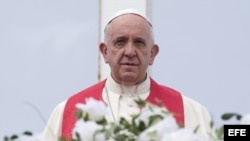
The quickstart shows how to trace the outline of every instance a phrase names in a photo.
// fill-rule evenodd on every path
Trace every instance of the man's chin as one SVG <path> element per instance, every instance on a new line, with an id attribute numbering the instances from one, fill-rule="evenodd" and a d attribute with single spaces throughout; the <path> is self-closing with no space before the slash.
<path id="1" fill-rule="evenodd" d="M 127 73 L 122 75 L 121 76 L 123 82 L 124 82 L 137 84 L 138 82 L 138 75 L 137 75 L 134 73 Z"/>

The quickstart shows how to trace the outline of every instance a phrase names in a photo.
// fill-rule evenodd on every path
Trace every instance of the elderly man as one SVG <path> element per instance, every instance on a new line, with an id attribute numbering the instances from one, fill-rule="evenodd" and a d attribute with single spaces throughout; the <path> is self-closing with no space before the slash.
<path id="1" fill-rule="evenodd" d="M 98 100 L 104 101 L 109 107 L 112 112 L 106 118 L 111 121 L 117 121 L 120 116 L 129 119 L 131 114 L 140 113 L 140 108 L 138 108 L 134 101 L 137 97 L 155 104 L 160 99 L 163 103 L 170 111 L 179 115 L 175 117 L 178 122 L 189 128 L 194 129 L 198 126 L 198 134 L 204 136 L 208 135 L 211 130 L 209 124 L 211 118 L 207 110 L 203 106 L 191 99 L 181 94 L 177 91 L 171 88 L 156 83 L 147 72 L 149 66 L 153 64 L 155 58 L 159 51 L 158 45 L 154 43 L 154 37 L 152 29 L 152 25 L 149 19 L 138 11 L 131 9 L 128 9 L 119 11 L 110 19 L 105 28 L 104 35 L 104 42 L 100 43 L 99 49 L 102 54 L 105 61 L 111 68 L 110 76 L 106 79 L 72 96 L 68 99 L 57 106 L 52 113 L 52 114 L 44 131 L 44 136 L 49 140 L 58 140 L 58 137 L 63 136 L 68 138 L 72 138 L 72 130 L 76 121 L 74 113 L 76 109 L 75 104 L 80 102 L 84 103 L 86 99 L 92 97 Z"/>

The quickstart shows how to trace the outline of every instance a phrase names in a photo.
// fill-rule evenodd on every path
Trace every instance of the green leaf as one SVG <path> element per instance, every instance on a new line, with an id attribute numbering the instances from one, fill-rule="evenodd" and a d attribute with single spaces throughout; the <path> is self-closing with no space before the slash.
<path id="1" fill-rule="evenodd" d="M 129 122 L 123 117 L 121 117 L 119 123 L 124 126 L 127 127 L 129 126 Z"/>
<path id="2" fill-rule="evenodd" d="M 197 126 L 194 131 L 194 133 L 197 133 L 199 128 L 199 126 Z"/>
<path id="3" fill-rule="evenodd" d="M 234 117 L 235 115 L 236 117 L 237 118 L 235 119 L 240 120 L 242 116 L 240 114 L 234 113 L 226 113 L 224 114 L 220 117 L 224 120 L 228 120 Z"/>
<path id="4" fill-rule="evenodd" d="M 108 122 L 107 121 L 104 117 L 103 119 L 102 119 L 98 121 L 95 122 L 98 124 L 103 125 L 107 125 Z"/>
<path id="5" fill-rule="evenodd" d="M 241 120 L 242 116 L 238 114 L 237 116 L 236 114 L 236 119 L 239 120 Z"/>
<path id="6" fill-rule="evenodd" d="M 60 136 L 59 141 L 67 141 L 67 139 L 63 137 L 61 137 Z"/>
<path id="7" fill-rule="evenodd" d="M 213 128 L 214 126 L 214 121 L 210 121 L 210 127 Z"/>
<path id="8" fill-rule="evenodd" d="M 81 141 L 80 134 L 76 132 L 76 141 Z"/>
<path id="9" fill-rule="evenodd" d="M 75 115 L 77 119 L 78 119 L 82 118 L 82 114 L 83 114 L 81 110 L 79 108 L 76 112 L 75 110 Z"/>
<path id="10" fill-rule="evenodd" d="M 32 136 L 32 132 L 28 131 L 26 131 L 22 134 L 29 136 Z"/>
<path id="11" fill-rule="evenodd" d="M 142 121 L 140 121 L 137 129 L 138 129 L 137 133 L 138 132 L 137 134 L 143 131 L 147 128 L 146 124 Z"/>
<path id="12" fill-rule="evenodd" d="M 224 126 L 221 126 L 220 128 L 216 130 L 217 137 L 220 139 L 223 139 L 224 131 Z"/>
<path id="13" fill-rule="evenodd" d="M 108 137 L 111 137 L 113 132 L 111 131 L 113 130 L 107 129 L 109 130 L 105 129 L 104 128 L 103 133 L 104 133 L 107 140 L 110 138 Z"/>
<path id="14" fill-rule="evenodd" d="M 115 141 L 129 141 L 132 139 L 128 138 L 130 137 L 125 134 L 117 134 L 114 138 Z"/>
<path id="15" fill-rule="evenodd" d="M 115 134 L 119 133 L 122 129 L 121 126 L 115 126 L 117 125 L 113 126 L 113 130 L 114 134 Z"/>
<path id="16" fill-rule="evenodd" d="M 18 138 L 18 136 L 17 135 L 13 135 L 9 138 L 12 140 L 14 140 Z"/>
<path id="17" fill-rule="evenodd" d="M 160 115 L 152 115 L 154 116 L 150 116 L 149 119 L 149 126 L 151 126 L 157 123 L 163 119 L 164 118 Z"/>
<path id="18" fill-rule="evenodd" d="M 9 141 L 9 139 L 6 135 L 4 138 L 4 141 Z"/>
<path id="19" fill-rule="evenodd" d="M 139 99 L 134 101 L 136 102 L 135 103 L 140 107 L 144 107 L 145 106 L 147 102 L 145 100 Z"/>

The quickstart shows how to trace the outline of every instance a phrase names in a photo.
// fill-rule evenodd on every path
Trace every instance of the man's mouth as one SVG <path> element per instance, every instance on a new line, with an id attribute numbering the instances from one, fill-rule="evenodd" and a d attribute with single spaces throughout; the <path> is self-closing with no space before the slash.
<path id="1" fill-rule="evenodd" d="M 139 65 L 135 63 L 131 63 L 127 62 L 128 63 L 121 63 L 121 65 L 133 66 L 137 66 Z"/>

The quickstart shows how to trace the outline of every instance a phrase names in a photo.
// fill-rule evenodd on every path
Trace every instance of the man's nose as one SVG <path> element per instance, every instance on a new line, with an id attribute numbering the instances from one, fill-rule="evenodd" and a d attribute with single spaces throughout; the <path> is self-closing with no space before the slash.
<path id="1" fill-rule="evenodd" d="M 136 49 L 134 45 L 129 43 L 129 45 L 128 43 L 126 47 L 125 48 L 125 56 L 130 57 L 134 57 L 136 54 Z"/>

